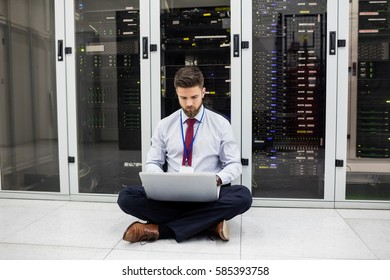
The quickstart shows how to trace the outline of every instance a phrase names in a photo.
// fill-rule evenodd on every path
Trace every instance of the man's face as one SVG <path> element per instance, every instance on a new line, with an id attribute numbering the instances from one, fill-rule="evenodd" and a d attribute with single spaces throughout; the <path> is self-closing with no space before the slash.
<path id="1" fill-rule="evenodd" d="M 205 88 L 201 88 L 197 86 L 189 88 L 184 88 L 180 87 L 176 88 L 176 93 L 177 93 L 180 105 L 186 115 L 190 118 L 191 118 L 195 117 L 198 113 L 202 104 L 202 101 L 205 94 Z"/>

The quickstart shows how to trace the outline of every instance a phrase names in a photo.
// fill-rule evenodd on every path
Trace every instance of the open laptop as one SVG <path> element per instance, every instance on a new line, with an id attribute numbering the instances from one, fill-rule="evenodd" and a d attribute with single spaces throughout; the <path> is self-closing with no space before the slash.
<path id="1" fill-rule="evenodd" d="M 145 190 L 147 197 L 154 200 L 167 201 L 207 202 L 214 201 L 219 198 L 220 187 L 216 185 L 216 177 L 215 173 L 189 173 L 167 172 L 163 173 L 153 172 L 140 172 L 139 175 Z"/>

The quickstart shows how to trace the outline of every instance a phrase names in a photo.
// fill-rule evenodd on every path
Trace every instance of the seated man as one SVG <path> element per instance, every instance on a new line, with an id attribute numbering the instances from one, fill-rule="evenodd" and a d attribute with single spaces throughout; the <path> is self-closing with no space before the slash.
<path id="1" fill-rule="evenodd" d="M 124 212 L 147 222 L 147 223 L 136 222 L 131 224 L 124 233 L 123 239 L 130 242 L 146 241 L 169 238 L 175 238 L 178 243 L 201 232 L 207 231 L 226 241 L 230 239 L 226 225 L 226 221 L 246 211 L 251 207 L 252 201 L 251 193 L 246 186 L 229 184 L 240 175 L 242 171 L 241 159 L 239 149 L 234 139 L 230 122 L 222 116 L 206 108 L 202 104 L 205 92 L 203 75 L 197 67 L 188 66 L 179 69 L 174 78 L 174 84 L 181 108 L 167 117 L 159 121 L 155 130 L 144 171 L 151 172 L 163 172 L 163 166 L 167 163 L 167 172 L 210 172 L 216 173 L 216 185 L 221 185 L 220 195 L 218 200 L 211 202 L 191 202 L 159 201 L 148 199 L 142 186 L 132 186 L 124 188 L 119 194 L 118 204 Z"/>

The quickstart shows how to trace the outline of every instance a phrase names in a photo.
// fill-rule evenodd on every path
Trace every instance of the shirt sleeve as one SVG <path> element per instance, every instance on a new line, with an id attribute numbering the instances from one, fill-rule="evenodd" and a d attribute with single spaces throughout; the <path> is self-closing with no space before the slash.
<path id="1" fill-rule="evenodd" d="M 157 125 L 151 140 L 151 146 L 148 152 L 147 156 L 147 160 L 145 166 L 145 171 L 148 172 L 164 172 L 163 170 L 163 166 L 165 163 L 166 157 L 165 159 L 166 151 L 165 144 L 163 140 L 162 130 L 160 125 Z"/>
<path id="2" fill-rule="evenodd" d="M 219 154 L 222 165 L 222 170 L 216 174 L 222 179 L 222 184 L 226 184 L 230 183 L 239 176 L 241 175 L 242 171 L 242 167 L 239 148 L 234 138 L 233 131 L 230 123 L 226 122 L 221 131 L 221 143 L 220 150 Z"/>

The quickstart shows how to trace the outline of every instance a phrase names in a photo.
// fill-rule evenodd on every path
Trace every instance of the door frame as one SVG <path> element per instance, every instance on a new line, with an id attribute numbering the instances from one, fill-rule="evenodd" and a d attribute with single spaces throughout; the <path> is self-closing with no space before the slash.
<path id="1" fill-rule="evenodd" d="M 55 0 L 55 23 L 56 45 L 57 58 L 56 59 L 56 76 L 57 98 L 58 131 L 58 138 L 60 182 L 60 193 L 64 195 L 69 195 L 70 192 L 69 187 L 70 183 L 68 163 L 68 149 L 69 145 L 68 140 L 68 115 L 67 92 L 68 94 L 67 85 L 67 81 L 65 77 L 67 77 L 67 64 L 64 55 L 62 62 L 59 58 L 59 48 L 58 44 L 59 40 L 66 42 L 65 23 L 66 15 L 65 13 L 66 9 L 64 1 Z"/>
<path id="2" fill-rule="evenodd" d="M 233 129 L 233 133 L 238 146 L 243 147 L 242 134 L 242 124 L 244 119 L 242 115 L 243 111 L 243 97 L 245 92 L 243 88 L 243 83 L 242 79 L 243 75 L 243 60 L 245 54 L 249 53 L 248 49 L 242 49 L 241 42 L 245 41 L 243 37 L 243 30 L 246 28 L 242 28 L 243 24 L 242 20 L 245 18 L 242 3 L 246 0 L 238 1 L 231 0 L 230 4 L 231 6 L 231 36 L 230 40 L 231 44 L 231 111 L 231 124 Z M 237 46 L 239 52 L 238 56 L 234 54 L 234 36 L 239 35 L 239 46 Z M 242 174 L 241 177 L 232 182 L 232 184 L 242 184 Z M 248 166 L 243 166 L 243 173 L 246 168 Z M 240 158 L 243 158 L 242 153 Z"/>

